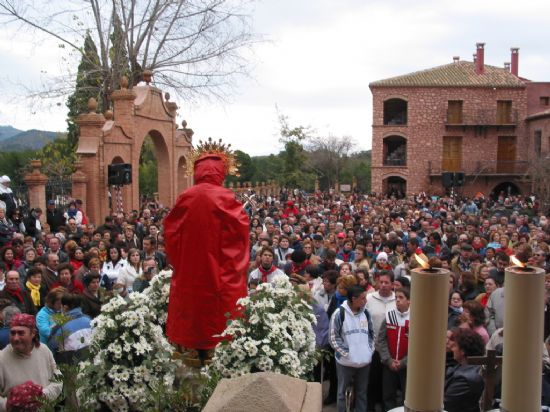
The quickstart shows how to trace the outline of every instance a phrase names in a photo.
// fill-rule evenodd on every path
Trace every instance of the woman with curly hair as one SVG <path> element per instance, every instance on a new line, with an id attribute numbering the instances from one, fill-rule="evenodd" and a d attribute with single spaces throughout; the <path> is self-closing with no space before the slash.
<path id="1" fill-rule="evenodd" d="M 468 321 L 470 328 L 480 336 L 483 340 L 484 346 L 489 340 L 489 336 L 487 331 L 484 325 L 486 319 L 484 307 L 482 306 L 480 302 L 473 300 L 469 300 L 463 303 L 463 313 L 466 317 Z"/>
<path id="2" fill-rule="evenodd" d="M 17 271 L 21 264 L 21 262 L 17 260 L 14 248 L 10 246 L 4 246 L 0 251 L 0 263 L 2 263 L 5 268 L 6 273 L 11 270 Z"/>
<path id="3" fill-rule="evenodd" d="M 483 356 L 485 352 L 485 346 L 481 337 L 473 331 L 469 329 L 454 328 L 452 331 L 449 341 L 449 347 L 457 364 L 448 368 L 446 372 L 444 391 L 444 410 L 448 412 L 479 412 L 480 408 L 479 401 L 484 389 L 484 383 L 483 378 L 480 373 L 480 365 L 468 365 L 468 357 L 475 356 Z"/>

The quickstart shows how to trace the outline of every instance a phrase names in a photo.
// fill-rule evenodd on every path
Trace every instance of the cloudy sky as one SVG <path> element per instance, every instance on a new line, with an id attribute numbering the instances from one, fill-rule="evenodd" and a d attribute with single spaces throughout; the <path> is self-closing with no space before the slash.
<path id="1" fill-rule="evenodd" d="M 195 138 L 222 137 L 235 147 L 252 155 L 275 153 L 280 149 L 276 106 L 289 120 L 291 125 L 311 126 L 320 135 L 351 136 L 357 143 L 357 150 L 371 149 L 371 94 L 367 85 L 372 81 L 452 62 L 452 55 L 471 61 L 476 42 L 486 42 L 485 63 L 500 66 L 510 59 L 510 46 L 520 47 L 520 76 L 535 80 L 550 80 L 550 41 L 547 28 L 550 15 L 550 2 L 546 0 L 529 0 L 522 2 L 506 0 L 261 0 L 253 6 L 252 14 L 255 30 L 269 40 L 255 47 L 251 77 L 238 82 L 238 93 L 227 103 L 200 102 L 192 104 L 179 100 L 179 122 L 184 118 L 195 131 Z M 0 26 L 0 83 L 0 125 L 10 125 L 23 130 L 35 128 L 57 131 L 65 130 L 65 114 L 64 99 L 57 97 L 41 107 L 29 104 L 25 94 L 65 64 L 55 42 L 45 40 L 38 42 L 23 31 Z"/>

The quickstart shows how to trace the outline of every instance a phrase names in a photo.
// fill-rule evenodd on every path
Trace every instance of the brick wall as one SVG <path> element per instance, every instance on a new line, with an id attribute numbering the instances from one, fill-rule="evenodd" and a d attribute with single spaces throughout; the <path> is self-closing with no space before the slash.
<path id="1" fill-rule="evenodd" d="M 517 136 L 517 160 L 526 160 L 530 145 L 524 121 L 527 113 L 527 94 L 524 88 L 497 89 L 489 88 L 447 88 L 425 87 L 421 88 L 403 87 L 371 87 L 373 100 L 372 191 L 383 191 L 383 180 L 390 176 L 399 176 L 407 179 L 407 193 L 417 193 L 423 191 L 438 193 L 444 192 L 440 177 L 444 136 L 462 136 L 462 166 L 468 173 L 466 193 L 477 192 L 489 193 L 502 180 L 502 176 L 494 177 L 485 176 L 481 178 L 473 173 L 481 165 L 486 165 L 497 161 L 497 144 L 499 136 Z M 512 100 L 512 112 L 517 113 L 517 121 L 515 127 L 486 127 L 482 129 L 473 127 L 446 127 L 448 100 L 463 100 L 463 122 L 475 123 L 482 112 L 488 119 L 486 123 L 496 123 L 497 100 Z M 405 137 L 407 141 L 407 167 L 383 166 L 383 138 L 394 134 Z M 406 126 L 390 125 L 383 125 L 384 100 L 395 97 L 402 98 L 408 102 L 408 120 Z M 438 176 L 429 176 L 429 165 Z M 504 179 L 512 180 L 517 178 L 511 176 Z"/>

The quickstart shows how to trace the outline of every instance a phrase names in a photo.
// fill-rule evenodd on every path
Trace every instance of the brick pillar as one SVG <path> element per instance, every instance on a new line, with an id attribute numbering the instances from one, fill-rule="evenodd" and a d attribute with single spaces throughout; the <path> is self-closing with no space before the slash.
<path id="1" fill-rule="evenodd" d="M 86 212 L 90 222 L 100 225 L 107 210 L 108 202 L 106 187 L 106 177 L 102 168 L 104 163 L 102 149 L 102 128 L 106 121 L 105 117 L 101 114 L 96 113 L 97 107 L 97 102 L 92 97 L 88 103 L 89 113 L 79 115 L 75 122 L 79 125 L 80 132 L 79 135 L 79 145 L 77 149 L 77 153 L 80 157 L 81 164 L 80 169 L 81 173 L 88 179 L 88 183 L 84 185 L 77 185 L 78 190 L 84 190 L 85 195 L 79 198 L 83 201 Z"/>
<path id="2" fill-rule="evenodd" d="M 73 173 L 71 178 L 72 182 L 72 195 L 73 199 L 78 199 L 82 200 L 83 204 L 84 210 L 87 210 L 88 203 L 87 202 L 87 189 L 88 177 L 82 170 L 83 166 L 83 162 L 79 159 L 75 164 L 76 171 Z"/>
<path id="3" fill-rule="evenodd" d="M 29 206 L 32 208 L 41 208 L 43 212 L 40 218 L 42 224 L 46 224 L 46 197 L 45 186 L 48 179 L 40 170 L 42 164 L 40 160 L 31 160 L 32 171 L 24 176 L 23 180 L 28 187 L 29 197 Z"/>
<path id="4" fill-rule="evenodd" d="M 111 96 L 111 99 L 113 103 L 114 121 L 119 125 L 125 129 L 125 133 L 133 137 L 134 135 L 134 124 L 133 120 L 134 110 L 134 101 L 136 97 L 136 93 L 132 90 L 127 88 L 129 83 L 127 78 L 123 77 L 120 83 L 121 89 L 114 91 Z"/>
<path id="5" fill-rule="evenodd" d="M 135 143 L 136 139 L 135 122 L 134 116 L 135 112 L 134 101 L 136 97 L 136 92 L 128 88 L 129 82 L 127 77 L 123 76 L 120 82 L 120 89 L 113 92 L 111 98 L 113 103 L 114 119 L 115 124 L 123 130 L 125 135 Z M 128 186 L 124 186 L 122 190 L 123 206 L 125 211 L 135 209 L 139 209 L 139 152 L 135 153 L 132 148 L 131 157 L 123 160 L 132 164 L 132 184 Z M 152 73 L 146 70 L 143 74 L 144 79 L 147 83 L 151 80 Z M 108 163 L 102 165 L 102 169 L 106 171 Z M 113 210 L 116 210 L 115 203 L 113 203 Z M 105 159 L 106 163 L 110 159 Z"/>

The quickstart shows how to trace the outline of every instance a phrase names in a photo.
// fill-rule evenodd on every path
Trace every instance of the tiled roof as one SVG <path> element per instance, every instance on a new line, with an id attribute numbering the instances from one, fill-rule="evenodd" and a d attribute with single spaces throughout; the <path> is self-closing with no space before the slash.
<path id="1" fill-rule="evenodd" d="M 550 117 L 550 109 L 548 109 L 537 113 L 531 114 L 527 116 L 527 120 L 534 120 L 539 118 Z"/>
<path id="2" fill-rule="evenodd" d="M 408 74 L 371 82 L 369 87 L 484 87 L 507 88 L 520 88 L 525 87 L 525 82 L 512 74 L 507 69 L 486 65 L 483 75 L 475 73 L 475 63 L 466 61 L 461 61 L 444 65 Z"/>

